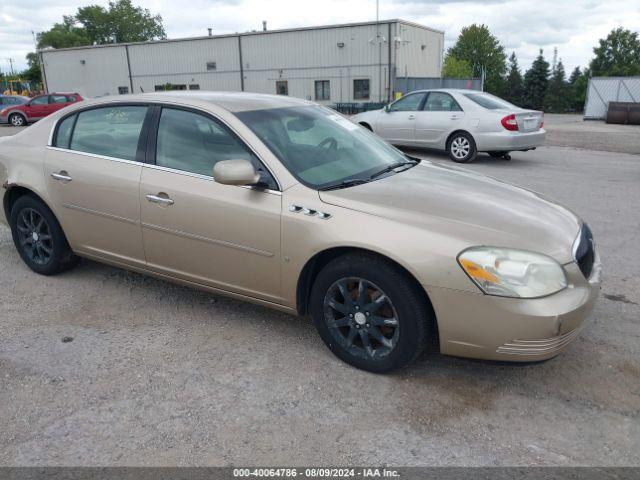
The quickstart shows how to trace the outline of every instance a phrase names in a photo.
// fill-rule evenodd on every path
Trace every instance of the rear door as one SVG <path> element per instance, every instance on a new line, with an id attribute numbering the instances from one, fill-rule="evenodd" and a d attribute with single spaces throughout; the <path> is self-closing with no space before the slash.
<path id="1" fill-rule="evenodd" d="M 416 113 L 415 132 L 415 137 L 417 144 L 432 148 L 444 148 L 448 134 L 460 126 L 464 118 L 464 112 L 458 103 L 450 93 L 434 91 L 429 93 L 421 111 Z"/>
<path id="2" fill-rule="evenodd" d="M 416 114 L 420 109 L 426 97 L 426 92 L 417 92 L 408 94 L 390 105 L 387 110 L 382 112 L 376 123 L 376 133 L 391 143 L 412 145 L 414 143 L 415 137 L 415 124 Z"/>
<path id="3" fill-rule="evenodd" d="M 71 103 L 66 95 L 54 94 L 49 96 L 48 115 L 63 108 Z"/>
<path id="4" fill-rule="evenodd" d="M 144 157 L 147 105 L 129 105 L 123 104 L 92 108 L 64 118 L 57 126 L 52 146 L 48 147 L 45 159 L 45 172 L 48 192 L 62 226 L 73 249 L 81 253 L 128 264 L 145 266 L 140 219 L 139 183 Z"/>
<path id="5" fill-rule="evenodd" d="M 277 303 L 281 301 L 280 282 L 280 221 L 282 196 L 273 177 L 251 149 L 221 120 L 201 111 L 174 107 L 156 107 L 155 125 L 150 135 L 148 149 L 148 163 L 143 166 L 140 188 L 141 217 L 144 246 L 148 267 L 160 273 L 233 292 Z M 261 174 L 262 180 L 270 188 L 266 189 L 218 184 L 211 178 L 215 162 L 232 159 L 245 159 L 251 161 Z"/>

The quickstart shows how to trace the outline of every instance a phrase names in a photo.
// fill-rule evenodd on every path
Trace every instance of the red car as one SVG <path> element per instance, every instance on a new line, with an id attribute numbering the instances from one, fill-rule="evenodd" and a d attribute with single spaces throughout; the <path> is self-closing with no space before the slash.
<path id="1" fill-rule="evenodd" d="M 14 126 L 25 126 L 27 123 L 36 121 L 75 102 L 84 100 L 78 93 L 59 92 L 36 96 L 32 98 L 26 103 L 19 105 L 12 105 L 0 111 L 0 124 L 5 123 L 9 123 Z"/>

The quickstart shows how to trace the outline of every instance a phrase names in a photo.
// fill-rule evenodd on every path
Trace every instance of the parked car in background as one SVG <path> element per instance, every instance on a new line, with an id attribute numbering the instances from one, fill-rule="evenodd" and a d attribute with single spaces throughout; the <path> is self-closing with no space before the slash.
<path id="1" fill-rule="evenodd" d="M 0 94 L 0 111 L 9 106 L 18 105 L 24 104 L 29 101 L 29 97 L 18 95 L 6 95 Z"/>
<path id="2" fill-rule="evenodd" d="M 352 121 L 364 126 L 394 145 L 445 150 L 454 162 L 466 163 L 474 160 L 478 152 L 488 152 L 491 156 L 509 158 L 509 152 L 531 150 L 544 144 L 545 137 L 543 112 L 523 109 L 493 95 L 473 90 L 440 89 L 411 92 L 380 110 L 361 113 L 352 117 Z"/>
<path id="3" fill-rule="evenodd" d="M 78 93 L 72 93 L 60 92 L 35 96 L 23 103 L 14 105 L 3 106 L 0 110 L 0 123 L 9 123 L 14 126 L 24 126 L 31 122 L 39 120 L 69 105 L 84 100 Z"/>
<path id="4" fill-rule="evenodd" d="M 598 298 L 601 268 L 589 227 L 571 211 L 534 193 L 484 176 L 410 157 L 328 108 L 291 97 L 242 93 L 176 92 L 111 97 L 72 106 L 13 136 L 0 138 L 0 184 L 4 186 L 0 221 L 10 224 L 15 247 L 26 264 L 35 272 L 50 276 L 75 266 L 78 255 L 295 314 L 311 315 L 322 339 L 339 358 L 361 369 L 386 373 L 412 362 L 431 341 L 439 340 L 441 353 L 496 360 L 535 361 L 557 356 L 576 337 Z M 265 335 L 275 336 L 282 330 L 265 327 Z M 295 340 L 291 335 L 281 337 L 283 347 Z M 43 280 L 40 289 L 52 283 Z"/>

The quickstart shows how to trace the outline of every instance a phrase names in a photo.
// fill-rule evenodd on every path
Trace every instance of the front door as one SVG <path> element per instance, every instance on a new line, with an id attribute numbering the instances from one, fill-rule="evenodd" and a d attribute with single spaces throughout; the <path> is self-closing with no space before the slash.
<path id="1" fill-rule="evenodd" d="M 25 106 L 25 111 L 27 115 L 29 120 L 35 120 L 40 119 L 48 115 L 49 101 L 49 95 L 42 95 L 44 96 L 35 97 L 29 102 Z"/>
<path id="2" fill-rule="evenodd" d="M 445 148 L 446 137 L 457 128 L 462 122 L 464 118 L 464 113 L 459 105 L 456 101 L 449 93 L 443 92 L 430 92 L 421 110 L 416 112 L 415 133 L 416 144 L 427 147 L 436 148 Z"/>
<path id="3" fill-rule="evenodd" d="M 85 110 L 76 115 L 66 117 L 58 126 L 52 147 L 47 149 L 45 160 L 45 172 L 48 192 L 64 231 L 73 249 L 78 252 L 122 262 L 144 266 L 145 262 L 140 221 L 139 183 L 142 167 L 137 157 L 139 138 L 147 110 L 147 106 L 114 106 Z"/>
<path id="4" fill-rule="evenodd" d="M 281 195 L 274 180 L 251 151 L 220 121 L 203 113 L 190 110 L 163 107 L 159 116 L 156 138 L 151 137 L 149 155 L 156 163 L 144 165 L 142 172 L 140 194 L 143 240 L 148 267 L 161 273 L 205 285 L 277 303 L 281 301 L 280 282 L 280 233 Z M 273 189 L 262 189 L 216 184 L 212 177 L 213 167 L 218 160 L 248 159 L 261 171 L 262 180 Z"/>
<path id="5" fill-rule="evenodd" d="M 376 125 L 375 132 L 390 143 L 411 145 L 414 141 L 414 136 L 416 112 L 418 112 L 427 94 L 423 92 L 416 92 L 405 96 L 390 105 L 386 110 L 381 113 Z"/>

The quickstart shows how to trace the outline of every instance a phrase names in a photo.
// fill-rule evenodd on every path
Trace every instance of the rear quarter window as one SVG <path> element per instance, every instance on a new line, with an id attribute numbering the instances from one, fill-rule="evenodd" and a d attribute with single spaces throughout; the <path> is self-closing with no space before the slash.
<path id="1" fill-rule="evenodd" d="M 70 141 L 74 123 L 76 119 L 76 115 L 72 115 L 62 120 L 58 125 L 54 139 L 53 146 L 61 148 L 69 148 Z"/>

